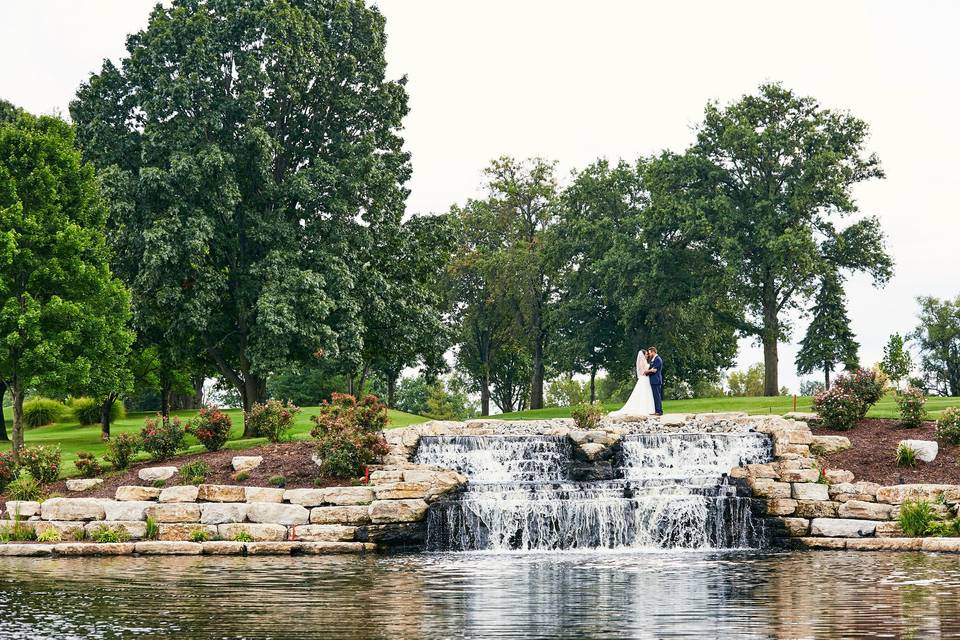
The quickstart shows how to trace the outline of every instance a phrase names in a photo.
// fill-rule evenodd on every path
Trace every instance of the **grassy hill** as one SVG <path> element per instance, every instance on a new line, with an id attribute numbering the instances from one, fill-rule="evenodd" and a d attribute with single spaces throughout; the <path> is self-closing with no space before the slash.
<path id="1" fill-rule="evenodd" d="M 26 446 L 47 445 L 61 445 L 64 463 L 63 474 L 74 475 L 75 468 L 72 462 L 76 457 L 76 451 L 91 451 L 101 459 L 106 452 L 106 445 L 100 439 L 100 424 L 83 426 L 75 422 L 64 422 L 25 431 L 25 442 Z M 242 439 L 242 411 L 238 409 L 224 410 L 231 417 L 233 424 L 230 439 L 224 448 L 238 450 L 252 447 L 266 442 L 265 438 Z M 148 412 L 130 413 L 126 418 L 113 423 L 110 432 L 114 435 L 125 432 L 139 433 L 146 418 L 155 414 Z M 313 426 L 310 418 L 318 413 L 318 407 L 305 407 L 296 417 L 292 435 L 294 439 L 307 439 Z M 390 410 L 390 428 L 396 428 L 427 421 L 427 418 L 398 411 Z M 205 450 L 192 435 L 186 438 L 190 445 L 188 453 L 196 453 Z M 195 410 L 171 412 L 185 420 L 197 415 Z M 0 450 L 9 449 L 10 443 L 0 443 Z M 8 417 L 7 426 L 9 432 L 11 421 Z M 146 459 L 146 454 L 140 454 L 140 459 Z"/>
<path id="2" fill-rule="evenodd" d="M 744 411 L 750 414 L 782 414 L 793 410 L 793 396 L 780 396 L 778 397 L 725 397 L 683 400 L 664 401 L 664 412 L 669 413 L 692 413 L 738 411 Z M 570 417 L 570 407 L 552 407 L 544 409 L 509 413 L 498 416 L 504 419 L 541 419 L 561 417 Z M 886 396 L 869 410 L 868 417 L 885 418 L 898 418 L 898 410 L 893 394 Z M 930 397 L 927 402 L 927 410 L 931 418 L 936 418 L 946 408 L 952 406 L 960 406 L 960 397 Z M 811 397 L 797 397 L 797 411 L 811 411 Z M 623 403 L 608 403 L 603 406 L 609 412 L 620 408 Z"/>

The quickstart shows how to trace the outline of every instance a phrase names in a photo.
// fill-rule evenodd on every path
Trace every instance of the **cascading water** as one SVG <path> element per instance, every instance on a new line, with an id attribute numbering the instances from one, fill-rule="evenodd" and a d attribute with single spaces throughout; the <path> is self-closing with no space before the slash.
<path id="1" fill-rule="evenodd" d="M 727 483 L 726 475 L 733 466 L 770 460 L 772 451 L 768 436 L 760 434 L 677 433 L 629 435 L 622 439 L 615 460 L 616 479 L 585 482 L 572 479 L 575 448 L 570 438 L 549 436 L 441 436 L 421 438 L 414 461 L 457 470 L 470 478 L 465 492 L 432 506 L 427 520 L 427 547 L 431 550 L 536 550 L 613 548 L 739 548 L 760 546 L 763 534 L 751 511 L 751 499 L 737 494 L 737 488 Z"/>

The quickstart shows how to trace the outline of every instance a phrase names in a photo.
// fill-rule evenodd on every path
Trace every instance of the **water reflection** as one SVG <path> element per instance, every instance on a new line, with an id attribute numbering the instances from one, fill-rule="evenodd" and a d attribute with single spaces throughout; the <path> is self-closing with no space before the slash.
<path id="1" fill-rule="evenodd" d="M 938 639 L 960 636 L 960 558 L 943 554 L 839 553 L 748 554 L 672 553 L 619 554 L 611 552 L 550 554 L 452 554 L 384 557 L 208 558 L 204 557 L 67 559 L 0 558 L 0 638 L 240 637 L 249 638 L 510 638 L 514 637 L 609 638 L 807 638 L 884 637 Z"/>

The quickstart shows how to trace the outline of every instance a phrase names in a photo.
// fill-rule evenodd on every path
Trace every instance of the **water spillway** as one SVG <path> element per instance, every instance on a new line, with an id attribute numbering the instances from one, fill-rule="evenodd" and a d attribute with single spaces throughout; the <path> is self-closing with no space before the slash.
<path id="1" fill-rule="evenodd" d="M 760 522 L 752 513 L 752 500 L 728 482 L 726 474 L 733 466 L 770 460 L 772 453 L 770 441 L 766 435 L 751 433 L 654 433 L 624 436 L 611 450 L 613 478 L 593 481 L 578 480 L 577 469 L 583 462 L 574 442 L 565 436 L 422 436 L 414 461 L 457 470 L 470 479 L 465 492 L 432 505 L 427 522 L 427 547 L 431 550 L 546 550 L 616 548 L 744 548 L 761 546 L 763 535 Z"/>

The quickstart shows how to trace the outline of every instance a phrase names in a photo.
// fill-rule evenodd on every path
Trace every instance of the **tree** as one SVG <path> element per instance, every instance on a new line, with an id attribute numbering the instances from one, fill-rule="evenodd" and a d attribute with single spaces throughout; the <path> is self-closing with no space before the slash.
<path id="1" fill-rule="evenodd" d="M 892 275 L 892 260 L 886 252 L 880 224 L 875 217 L 864 217 L 840 230 L 838 221 L 857 211 L 851 187 L 868 179 L 884 177 L 877 157 L 864 151 L 868 130 L 866 123 L 848 114 L 821 108 L 812 97 L 800 97 L 778 84 L 763 84 L 756 95 L 748 95 L 723 109 L 713 103 L 707 105 L 696 143 L 688 153 L 692 161 L 703 162 L 704 183 L 698 186 L 690 202 L 703 207 L 712 228 L 710 236 L 728 269 L 730 294 L 745 307 L 746 317 L 727 317 L 742 334 L 755 337 L 763 344 L 765 368 L 765 394 L 778 394 L 778 341 L 787 338 L 791 328 L 784 315 L 815 292 L 818 280 L 830 271 L 867 272 L 879 287 Z"/>
<path id="2" fill-rule="evenodd" d="M 273 372 L 322 352 L 333 359 L 344 345 L 357 352 L 356 302 L 351 298 L 359 264 L 351 257 L 383 228 L 390 230 L 402 215 L 410 162 L 397 133 L 408 107 L 404 81 L 386 81 L 384 17 L 360 0 L 324 2 L 176 0 L 168 7 L 156 6 L 146 29 L 128 38 L 128 55 L 119 68 L 108 62 L 82 86 L 70 108 L 86 157 L 103 169 L 103 181 L 110 192 L 117 263 L 136 300 L 135 320 L 138 330 L 159 328 L 167 345 L 196 347 L 238 391 L 245 413 L 266 397 L 266 379 Z"/>
<path id="3" fill-rule="evenodd" d="M 729 395 L 737 397 L 753 397 L 765 395 L 764 382 L 765 379 L 763 363 L 756 363 L 744 371 L 734 371 L 727 375 L 727 383 L 729 390 Z"/>
<path id="4" fill-rule="evenodd" d="M 953 300 L 947 299 L 943 300 L 933 297 L 920 297 L 916 300 L 920 306 L 919 319 L 920 323 L 911 336 L 921 350 L 921 365 L 926 383 L 925 387 L 945 396 L 960 396 L 960 295 Z"/>
<path id="5" fill-rule="evenodd" d="M 0 441 L 9 442 L 9 436 L 7 432 L 4 413 L 4 400 L 6 392 L 6 384 L 0 379 Z"/>
<path id="6" fill-rule="evenodd" d="M 12 443 L 15 456 L 23 447 L 23 405 L 26 389 L 40 387 L 62 389 L 99 383 L 103 371 L 130 345 L 124 325 L 128 312 L 128 296 L 120 282 L 110 274 L 104 233 L 107 211 L 99 193 L 92 165 L 83 163 L 70 125 L 55 117 L 35 117 L 20 111 L 13 120 L 0 121 L 0 379 L 12 395 L 13 409 Z"/>
<path id="7" fill-rule="evenodd" d="M 829 273 L 821 278 L 820 287 L 812 313 L 812 318 L 795 360 L 797 371 L 800 375 L 805 375 L 821 369 L 824 373 L 824 387 L 830 389 L 830 376 L 837 364 L 842 363 L 850 370 L 857 368 L 859 346 L 851 329 L 846 307 L 844 292 L 839 277 L 834 273 Z"/>
<path id="8" fill-rule="evenodd" d="M 881 369 L 895 385 L 899 386 L 900 381 L 906 379 L 909 375 L 912 364 L 912 359 L 909 352 L 905 348 L 905 341 L 903 337 L 896 332 L 889 337 L 887 345 L 884 346 L 884 356 L 880 364 Z"/>

